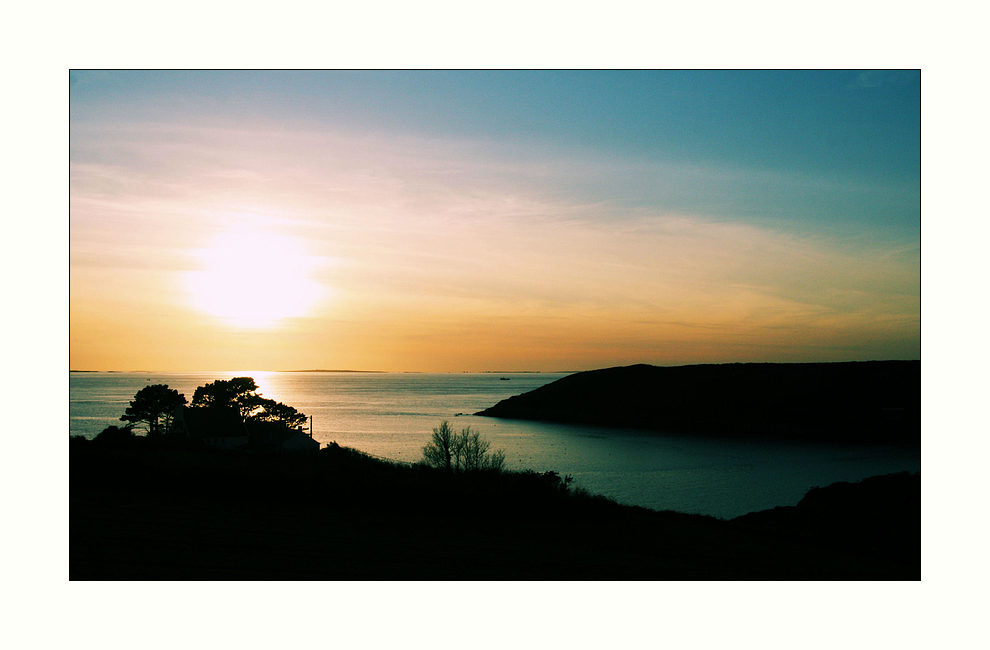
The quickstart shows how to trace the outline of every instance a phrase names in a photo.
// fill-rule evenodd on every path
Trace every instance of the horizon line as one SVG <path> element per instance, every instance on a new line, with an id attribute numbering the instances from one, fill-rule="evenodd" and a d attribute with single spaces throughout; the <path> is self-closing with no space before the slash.
<path id="1" fill-rule="evenodd" d="M 103 372 L 107 373 L 156 374 L 233 374 L 245 372 L 316 373 L 354 373 L 377 374 L 561 374 L 565 373 L 570 374 L 612 368 L 646 365 L 661 367 L 676 367 L 700 365 L 767 364 L 791 365 L 886 362 L 894 361 L 911 362 L 921 362 L 920 358 L 880 359 L 829 361 L 732 361 L 701 363 L 659 364 L 643 362 L 591 368 L 584 370 L 565 369 L 551 370 L 470 370 L 448 371 L 414 370 L 371 370 L 349 369 L 288 369 L 266 370 L 262 369 L 236 370 L 151 370 L 144 369 L 122 370 L 69 369 L 69 373 L 92 373 Z"/>

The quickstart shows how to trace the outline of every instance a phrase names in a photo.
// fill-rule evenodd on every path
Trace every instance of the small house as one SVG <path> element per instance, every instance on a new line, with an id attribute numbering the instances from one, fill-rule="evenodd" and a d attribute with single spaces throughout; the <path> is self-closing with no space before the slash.
<path id="1" fill-rule="evenodd" d="M 250 442 L 247 428 L 243 419 L 237 409 L 197 408 L 189 408 L 182 405 L 177 407 L 172 426 L 187 437 L 201 440 L 208 445 L 224 449 L 237 450 L 243 450 L 247 448 Z"/>
<path id="2" fill-rule="evenodd" d="M 223 449 L 269 454 L 317 452 L 321 444 L 302 428 L 289 428 L 284 422 L 246 421 L 236 408 L 225 409 L 178 406 L 173 421 L 173 430 L 187 437 L 197 439 L 211 446 Z"/>
<path id="3" fill-rule="evenodd" d="M 262 453 L 288 453 L 317 452 L 320 447 L 320 443 L 310 436 L 303 428 L 290 428 L 283 422 L 275 422 L 247 422 L 247 428 L 249 435 L 249 450 Z"/>

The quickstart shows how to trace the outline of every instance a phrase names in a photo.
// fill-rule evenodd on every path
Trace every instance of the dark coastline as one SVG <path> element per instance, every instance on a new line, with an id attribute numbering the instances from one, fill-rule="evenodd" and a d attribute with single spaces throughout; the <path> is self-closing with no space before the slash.
<path id="1" fill-rule="evenodd" d="M 731 520 L 623 505 L 570 486 L 568 479 L 555 473 L 483 471 L 452 473 L 430 467 L 391 462 L 335 445 L 304 455 L 227 452 L 186 437 L 124 436 L 102 440 L 70 439 L 70 580 L 921 580 L 921 476 L 904 473 L 813 488 L 799 503 L 748 514 Z M 829 364 L 735 364 L 665 368 L 643 365 L 578 373 L 501 402 L 480 414 L 601 425 L 779 439 L 890 442 L 913 445 L 920 441 L 920 362 L 864 362 Z"/>
<path id="2" fill-rule="evenodd" d="M 623 506 L 608 499 L 573 490 L 555 473 L 450 474 L 430 468 L 385 462 L 346 448 L 329 448 L 307 457 L 264 457 L 139 438 L 117 446 L 74 439 L 70 445 L 70 580 L 920 580 L 920 476 L 903 474 L 811 491 L 798 506 L 773 509 L 731 520 Z"/>
<path id="3" fill-rule="evenodd" d="M 661 367 L 642 364 L 576 373 L 519 396 L 511 397 L 477 413 L 482 416 L 704 434 L 710 436 L 846 442 L 874 442 L 920 445 L 921 361 L 872 361 L 860 362 L 779 364 L 747 363 Z"/>

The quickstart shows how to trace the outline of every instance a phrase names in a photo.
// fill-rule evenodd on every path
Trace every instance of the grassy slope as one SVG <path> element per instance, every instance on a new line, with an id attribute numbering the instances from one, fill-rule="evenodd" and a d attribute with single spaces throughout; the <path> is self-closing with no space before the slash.
<path id="1" fill-rule="evenodd" d="M 313 459 L 263 459 L 192 450 L 138 448 L 113 450 L 87 443 L 72 445 L 70 486 L 70 578 L 76 580 L 133 579 L 443 580 L 696 579 L 920 579 L 920 562 L 894 561 L 791 534 L 767 525 L 721 521 L 706 517 L 648 511 L 566 491 L 556 476 L 510 474 L 470 477 L 382 463 L 345 449 L 325 451 Z"/>

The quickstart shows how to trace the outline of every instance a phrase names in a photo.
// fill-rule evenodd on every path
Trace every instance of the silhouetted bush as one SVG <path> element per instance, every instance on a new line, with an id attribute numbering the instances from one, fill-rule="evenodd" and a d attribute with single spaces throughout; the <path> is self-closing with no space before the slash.
<path id="1" fill-rule="evenodd" d="M 94 440 L 95 442 L 107 444 L 119 444 L 127 442 L 135 437 L 131 427 L 126 425 L 121 427 L 110 425 L 98 434 Z"/>

